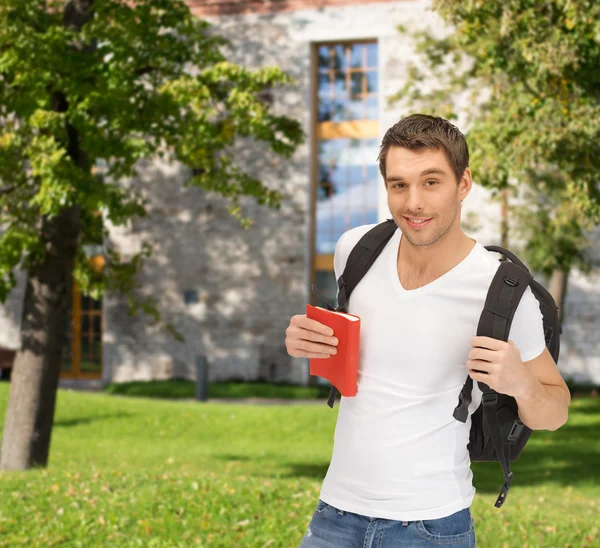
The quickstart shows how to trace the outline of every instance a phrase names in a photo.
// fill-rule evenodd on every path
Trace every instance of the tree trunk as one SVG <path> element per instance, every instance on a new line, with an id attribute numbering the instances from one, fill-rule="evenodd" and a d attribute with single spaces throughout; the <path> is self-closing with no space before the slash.
<path id="1" fill-rule="evenodd" d="M 79 206 L 64 210 L 58 217 L 44 222 L 43 231 L 47 253 L 40 263 L 31 267 L 29 271 L 21 324 L 21 348 L 16 356 L 12 372 L 9 401 L 0 455 L 0 468 L 14 470 L 46 465 L 48 460 L 56 394 L 62 358 L 62 351 L 68 319 L 68 305 L 70 301 L 72 273 L 80 228 Z"/>
<path id="2" fill-rule="evenodd" d="M 0 455 L 0 469 L 25 469 L 35 466 L 46 466 L 48 461 L 58 382 L 62 360 L 62 354 L 69 314 L 68 308 L 72 289 L 72 274 L 81 226 L 80 206 L 73 206 L 63 210 L 56 218 L 43 220 L 41 234 L 45 255 L 40 261 L 30 267 L 21 322 L 21 348 L 15 359 L 11 379 L 9 399 Z M 63 25 L 78 31 L 93 18 L 93 0 L 64 0 Z M 81 150 L 77 131 L 71 124 L 67 124 L 67 153 L 76 165 L 87 172 L 90 168 L 85 151 Z M 52 95 L 53 111 L 66 112 L 69 106 L 66 96 L 58 88 Z M 92 51 L 96 47 L 96 43 L 86 44 L 77 42 L 70 45 L 75 49 L 85 52 Z"/>
<path id="3" fill-rule="evenodd" d="M 555 269 L 552 274 L 549 291 L 556 303 L 559 309 L 559 322 L 562 324 L 564 316 L 564 305 L 566 297 L 568 283 L 569 271 L 565 271 L 560 269 Z"/>

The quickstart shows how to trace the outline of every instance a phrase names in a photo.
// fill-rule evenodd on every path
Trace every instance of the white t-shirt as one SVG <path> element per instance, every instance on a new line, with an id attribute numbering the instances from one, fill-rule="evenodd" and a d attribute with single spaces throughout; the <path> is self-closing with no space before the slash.
<path id="1" fill-rule="evenodd" d="M 453 417 L 459 394 L 468 374 L 466 364 L 471 347 L 470 340 L 475 335 L 488 290 L 499 264 L 499 255 L 489 252 L 478 241 L 467 257 L 453 269 L 431 283 L 413 290 L 404 290 L 397 275 L 397 253 L 402 233 L 398 229 L 350 297 L 348 311 L 361 317 L 358 384 L 356 397 L 341 398 L 334 438 L 332 459 L 319 496 L 323 501 L 339 509 L 372 517 L 409 521 L 442 518 L 470 506 L 475 493 L 468 449 L 471 415 L 481 402 L 481 392 L 475 382 L 467 423 L 462 423 Z M 541 310 L 537 300 L 528 287 L 513 318 L 509 337 L 520 351 L 522 361 L 528 361 L 540 355 L 545 348 Z M 355 228 L 343 234 L 336 245 L 334 264 L 336 279 L 342 274 L 351 249 L 374 224 Z"/>

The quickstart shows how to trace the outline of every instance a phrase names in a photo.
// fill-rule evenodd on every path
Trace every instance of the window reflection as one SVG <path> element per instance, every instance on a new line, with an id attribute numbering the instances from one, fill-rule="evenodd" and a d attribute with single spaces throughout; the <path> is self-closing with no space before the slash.
<path id="1" fill-rule="evenodd" d="M 377 53 L 377 44 L 348 44 L 344 45 L 320 46 L 318 50 L 318 64 L 319 68 L 318 89 L 319 105 L 318 114 L 320 122 L 339 122 L 347 120 L 370 120 L 377 119 L 377 110 L 373 108 L 373 99 L 376 103 L 378 90 Z"/>
<path id="2" fill-rule="evenodd" d="M 316 215 L 317 253 L 324 254 L 333 253 L 336 242 L 343 233 L 353 227 L 377 222 L 377 187 L 379 183 L 379 175 L 376 163 L 378 151 L 378 139 L 334 139 L 319 142 L 319 175 L 317 196 Z"/>

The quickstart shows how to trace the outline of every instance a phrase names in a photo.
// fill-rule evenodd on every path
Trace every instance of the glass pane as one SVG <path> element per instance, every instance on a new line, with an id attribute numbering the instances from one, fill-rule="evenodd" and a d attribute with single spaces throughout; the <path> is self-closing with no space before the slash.
<path id="1" fill-rule="evenodd" d="M 378 119 L 379 115 L 378 108 L 378 97 L 376 96 L 366 97 L 365 102 L 366 113 L 365 115 L 366 119 L 370 120 L 374 120 Z"/>
<path id="2" fill-rule="evenodd" d="M 370 71 L 365 73 L 367 81 L 367 87 L 366 89 L 367 93 L 378 93 L 378 73 L 374 71 Z"/>
<path id="3" fill-rule="evenodd" d="M 367 52 L 367 67 L 378 67 L 378 55 L 377 44 L 372 43 L 365 45 Z"/>
<path id="4" fill-rule="evenodd" d="M 101 340 L 97 340 L 92 343 L 86 342 L 87 353 L 84 355 L 82 349 L 82 354 L 81 371 L 89 374 L 90 373 L 100 374 L 102 369 L 101 364 Z"/>
<path id="5" fill-rule="evenodd" d="M 378 214 L 377 207 L 372 207 L 368 210 L 366 219 L 367 217 L 366 223 L 369 224 L 376 224 L 378 221 Z"/>
<path id="6" fill-rule="evenodd" d="M 101 315 L 97 315 L 93 317 L 93 329 L 95 334 L 101 334 Z"/>
<path id="7" fill-rule="evenodd" d="M 82 334 L 81 341 L 81 355 L 82 365 L 84 361 L 89 360 L 90 355 L 90 342 L 88 337 L 87 334 Z"/>
<path id="8" fill-rule="evenodd" d="M 346 73 L 336 72 L 334 82 L 334 93 L 336 97 L 343 98 L 347 98 Z"/>
<path id="9" fill-rule="evenodd" d="M 332 101 L 331 110 L 331 120 L 334 122 L 342 122 L 348 120 L 347 111 L 347 107 L 348 101 L 344 98 L 336 98 Z"/>
<path id="10" fill-rule="evenodd" d="M 365 139 L 364 144 L 362 148 L 363 156 L 363 163 L 366 164 L 368 172 L 370 173 L 369 177 L 373 178 L 373 174 L 378 178 L 378 168 L 376 162 L 377 158 L 379 154 L 380 143 L 379 139 L 375 138 L 373 139 Z"/>
<path id="11" fill-rule="evenodd" d="M 346 46 L 342 45 L 338 45 L 334 47 L 335 51 L 334 66 L 335 69 L 345 71 L 347 68 L 347 61 Z"/>
<path id="12" fill-rule="evenodd" d="M 320 69 L 325 69 L 329 68 L 330 58 L 329 50 L 329 46 L 320 46 L 318 49 L 318 65 Z"/>
<path id="13" fill-rule="evenodd" d="M 347 99 L 344 97 L 331 98 L 327 97 L 325 98 L 320 98 L 319 111 L 319 121 L 324 122 L 326 121 L 341 122 L 348 119 L 347 113 L 348 103 Z"/>
<path id="14" fill-rule="evenodd" d="M 326 98 L 321 98 L 320 96 L 319 101 L 318 116 L 319 122 L 326 122 L 332 120 L 333 110 L 333 100 Z"/>
<path id="15" fill-rule="evenodd" d="M 363 94 L 363 82 L 364 74 L 360 72 L 351 73 L 350 84 L 350 98 L 356 98 Z"/>
<path id="16" fill-rule="evenodd" d="M 331 94 L 331 88 L 330 77 L 329 73 L 319 73 L 318 88 L 319 95 L 326 97 Z"/>
<path id="17" fill-rule="evenodd" d="M 350 101 L 346 110 L 346 119 L 351 120 L 358 120 L 365 119 L 365 105 L 362 100 L 358 99 L 359 100 Z"/>
<path id="18" fill-rule="evenodd" d="M 90 322 L 89 318 L 87 314 L 83 314 L 81 320 L 81 330 L 82 336 L 86 337 L 90 329 Z"/>
<path id="19" fill-rule="evenodd" d="M 359 68 L 363 67 L 363 54 L 364 44 L 353 44 L 351 48 L 351 57 L 350 66 L 353 68 Z"/>
<path id="20" fill-rule="evenodd" d="M 378 185 L 379 184 L 383 185 L 383 182 L 380 176 L 379 166 L 377 162 L 377 154 L 373 158 L 367 157 L 366 162 L 373 162 L 367 165 L 367 178 L 371 181 L 378 181 Z M 370 152 L 366 155 L 370 157 Z"/>
<path id="21" fill-rule="evenodd" d="M 101 352 L 100 341 L 98 338 L 94 338 L 94 339 L 91 344 L 90 349 L 90 359 L 94 361 L 94 363 L 99 363 L 101 355 Z"/>

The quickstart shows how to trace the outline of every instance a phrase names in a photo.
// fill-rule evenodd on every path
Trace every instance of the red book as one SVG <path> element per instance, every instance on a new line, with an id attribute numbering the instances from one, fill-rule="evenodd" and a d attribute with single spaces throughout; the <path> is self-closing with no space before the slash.
<path id="1" fill-rule="evenodd" d="M 325 378 L 345 397 L 355 396 L 357 391 L 357 384 L 360 334 L 360 318 L 355 315 L 325 309 L 306 304 L 306 316 L 315 320 L 333 329 L 334 335 L 338 340 L 337 353 L 327 358 L 310 358 L 310 374 Z"/>

